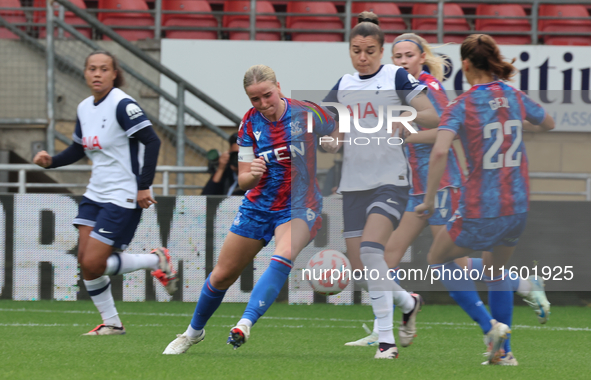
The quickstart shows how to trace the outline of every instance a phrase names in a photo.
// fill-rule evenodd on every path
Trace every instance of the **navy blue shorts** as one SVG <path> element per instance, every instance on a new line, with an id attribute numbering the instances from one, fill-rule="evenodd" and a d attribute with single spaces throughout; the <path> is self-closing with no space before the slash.
<path id="1" fill-rule="evenodd" d="M 446 224 L 453 214 L 458 209 L 461 192 L 460 188 L 448 187 L 438 191 L 435 200 L 435 206 L 434 215 L 427 220 L 429 225 L 437 226 Z M 414 212 L 415 207 L 423 203 L 424 201 L 424 194 L 418 195 L 410 195 L 405 212 Z"/>
<path id="2" fill-rule="evenodd" d="M 392 185 L 385 185 L 374 189 L 362 191 L 350 192 L 343 192 L 343 204 L 344 226 L 343 238 L 348 238 L 361 237 L 368 216 L 374 213 L 386 216 L 392 223 L 395 230 L 398 226 L 399 222 L 405 210 L 409 195 L 409 186 L 404 187 Z"/>
<path id="3" fill-rule="evenodd" d="M 512 215 L 493 218 L 466 219 L 461 216 L 458 209 L 447 223 L 447 229 L 452 239 L 457 246 L 471 249 L 477 251 L 491 251 L 494 246 L 503 246 L 512 247 L 517 245 L 519 239 L 525 228 L 528 212 Z"/>
<path id="4" fill-rule="evenodd" d="M 119 249 L 126 249 L 134 235 L 141 218 L 142 208 L 127 209 L 111 203 L 99 203 L 84 197 L 79 205 L 79 212 L 73 222 L 75 226 L 83 225 L 93 227 L 90 237 L 94 238 L 104 243 Z"/>

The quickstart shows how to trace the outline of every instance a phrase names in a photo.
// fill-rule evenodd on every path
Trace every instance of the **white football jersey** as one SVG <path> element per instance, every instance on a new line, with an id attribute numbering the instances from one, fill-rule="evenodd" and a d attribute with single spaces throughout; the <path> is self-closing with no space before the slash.
<path id="1" fill-rule="evenodd" d="M 84 196 L 94 201 L 104 203 L 112 203 L 125 208 L 131 209 L 136 208 L 138 181 L 143 163 L 144 145 L 131 135 L 139 130 L 151 125 L 144 112 L 134 100 L 120 89 L 114 87 L 108 95 L 95 105 L 93 96 L 87 98 L 80 103 L 77 109 L 77 122 L 73 140 L 83 146 L 87 156 L 92 162 L 92 174 Z"/>
<path id="2" fill-rule="evenodd" d="M 386 126 L 388 105 L 408 105 L 413 98 L 426 88 L 401 67 L 389 64 L 382 66 L 378 72 L 372 75 L 362 76 L 357 73 L 343 76 L 324 100 L 326 102 L 336 102 L 347 106 L 350 113 L 350 132 L 345 134 L 345 142 L 338 142 L 344 146 L 342 174 L 338 192 L 362 191 L 373 189 L 385 185 L 408 186 L 410 182 L 410 172 L 408 164 L 402 145 L 393 145 L 401 143 L 399 139 L 391 139 Z M 372 133 L 361 132 L 356 129 L 354 123 L 354 115 L 356 112 L 359 126 L 363 128 L 376 128 L 379 123 L 379 117 L 380 105 L 382 109 L 382 128 Z M 397 116 L 400 112 L 392 112 L 393 116 Z"/>

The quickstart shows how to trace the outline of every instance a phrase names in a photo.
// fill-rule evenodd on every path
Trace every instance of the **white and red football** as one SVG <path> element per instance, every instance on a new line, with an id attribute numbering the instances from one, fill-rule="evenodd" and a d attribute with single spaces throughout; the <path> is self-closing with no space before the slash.
<path id="1" fill-rule="evenodd" d="M 308 262 L 306 267 L 303 273 L 303 277 L 308 281 L 315 292 L 324 295 L 334 295 L 339 293 L 347 287 L 351 279 L 351 265 L 347 257 L 342 253 L 336 250 L 328 249 L 319 252 L 312 257 Z"/>

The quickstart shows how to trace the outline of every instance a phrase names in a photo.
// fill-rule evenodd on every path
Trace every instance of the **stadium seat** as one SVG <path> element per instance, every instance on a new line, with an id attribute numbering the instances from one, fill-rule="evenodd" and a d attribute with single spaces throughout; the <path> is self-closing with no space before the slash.
<path id="1" fill-rule="evenodd" d="M 154 27 L 154 20 L 150 14 L 146 13 L 124 13 L 120 12 L 116 13 L 104 13 L 100 12 L 98 16 L 99 21 L 108 26 L 113 28 L 113 30 L 124 38 L 131 41 L 154 38 L 154 29 L 118 29 L 117 26 L 123 26 Z M 111 10 L 148 11 L 149 9 L 144 0 L 99 0 L 99 10 Z M 109 41 L 111 39 L 105 36 L 102 38 Z"/>
<path id="2" fill-rule="evenodd" d="M 506 19 L 503 17 L 526 17 L 525 11 L 521 5 L 515 4 L 482 4 L 477 7 L 476 15 L 481 16 L 495 16 L 499 18 L 488 18 L 476 19 L 475 26 L 475 30 L 480 32 L 499 31 L 504 31 L 527 32 L 531 31 L 531 23 L 526 19 Z M 531 37 L 528 35 L 491 35 L 498 44 L 531 44 Z"/>
<path id="3" fill-rule="evenodd" d="M 540 20 L 538 25 L 540 32 L 583 32 L 591 34 L 591 20 L 572 20 L 547 19 Z M 589 13 L 585 6 L 581 5 L 540 5 L 539 16 L 554 17 L 585 17 L 589 18 Z M 591 45 L 591 36 L 566 36 L 568 35 L 556 36 L 546 35 L 541 37 L 546 45 L 582 45 L 584 46 Z"/>
<path id="4" fill-rule="evenodd" d="M 343 29 L 343 24 L 339 17 L 335 16 L 288 16 L 286 23 L 288 29 Z M 301 1 L 290 1 L 287 6 L 287 13 L 294 13 L 321 14 L 337 14 L 337 10 L 335 6 L 332 2 L 317 2 L 309 1 L 305 2 Z M 312 33 L 292 32 L 291 37 L 292 41 L 317 41 L 338 42 L 343 41 L 343 37 L 342 33 Z"/>
<path id="5" fill-rule="evenodd" d="M 163 26 L 167 27 L 172 26 L 211 27 L 218 28 L 218 20 L 212 15 L 182 14 L 164 14 L 162 18 Z M 162 7 L 164 11 L 208 12 L 212 12 L 210 4 L 206 1 L 188 0 L 163 0 Z M 166 38 L 183 39 L 217 39 L 218 35 L 217 31 L 168 30 L 165 32 Z"/>
<path id="6" fill-rule="evenodd" d="M 223 17 L 223 27 L 230 28 L 250 28 L 250 15 L 228 15 Z M 261 29 L 266 28 L 281 28 L 281 24 L 275 15 L 262 16 L 256 15 L 256 27 Z M 226 1 L 224 4 L 224 12 L 250 12 L 250 1 Z M 266 40 L 277 41 L 281 40 L 281 34 L 278 32 L 257 32 L 255 40 Z M 274 13 L 275 11 L 272 4 L 268 1 L 257 1 L 256 13 Z M 229 31 L 229 40 L 250 40 L 250 32 Z"/>
<path id="7" fill-rule="evenodd" d="M 400 15 L 401 13 L 397 5 L 393 3 L 370 3 L 354 2 L 352 5 L 352 28 L 358 23 L 357 15 L 364 11 L 370 11 L 378 15 L 381 29 L 386 32 L 390 30 L 398 31 L 394 34 L 390 34 L 386 33 L 385 41 L 389 43 L 392 42 L 398 34 L 407 29 L 407 26 L 403 19 L 398 17 L 394 18 L 390 17 L 380 17 L 387 15 Z"/>
<path id="8" fill-rule="evenodd" d="M 444 5 L 444 36 L 444 43 L 452 42 L 457 43 L 462 43 L 469 33 L 455 34 L 454 36 L 453 32 L 470 31 L 470 26 L 464 17 L 464 12 L 459 5 L 451 3 Z M 411 24 L 413 30 L 437 30 L 437 24 L 438 4 L 417 3 L 413 6 L 412 15 L 429 15 L 433 18 L 413 18 Z M 429 43 L 437 43 L 437 35 L 420 33 L 422 37 L 426 39 Z M 461 16 L 461 18 L 446 18 L 450 16 Z"/>
<path id="9" fill-rule="evenodd" d="M 78 17 L 71 11 L 66 11 L 64 15 L 64 20 L 67 24 L 74 25 L 86 25 L 88 24 Z M 35 24 L 46 24 L 46 11 L 35 11 L 33 17 Z M 92 38 L 92 32 L 91 28 L 78 28 L 77 30 L 82 34 L 88 38 Z M 80 9 L 86 9 L 86 6 L 83 0 L 68 0 Z M 34 8 L 41 8 L 45 7 L 46 1 L 42 0 L 34 0 Z M 46 38 L 46 28 L 43 26 L 39 26 L 39 38 Z M 54 2 L 55 13 L 55 17 L 58 17 L 58 13 L 59 3 Z M 65 32 L 63 37 L 70 37 L 69 33 Z M 55 28 L 55 36 L 58 36 L 58 28 Z"/>
<path id="10" fill-rule="evenodd" d="M 27 22 L 24 11 L 20 10 L 0 10 L 0 16 L 4 18 L 7 22 L 12 23 L 25 23 Z M 0 8 L 21 8 L 20 0 L 0 0 Z M 5 28 L 0 28 L 0 39 L 18 39 L 19 37 Z M 19 28 L 24 29 L 24 26 Z"/>

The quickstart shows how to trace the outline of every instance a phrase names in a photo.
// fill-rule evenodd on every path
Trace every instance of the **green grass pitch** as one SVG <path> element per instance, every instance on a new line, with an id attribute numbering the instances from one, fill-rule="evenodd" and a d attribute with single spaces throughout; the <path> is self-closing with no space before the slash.
<path id="1" fill-rule="evenodd" d="M 206 339 L 181 356 L 166 356 L 161 354 L 167 344 L 186 329 L 192 315 L 194 303 L 116 303 L 127 332 L 126 336 L 80 336 L 100 323 L 100 316 L 91 302 L 28 302 L 0 301 L 0 378 L 13 379 L 332 379 L 583 379 L 591 379 L 591 309 L 580 307 L 554 307 L 548 325 L 540 325 L 529 307 L 515 307 L 512 348 L 519 363 L 519 367 L 482 366 L 484 346 L 479 329 L 458 306 L 425 305 L 418 319 L 418 336 L 410 347 L 401 349 L 397 360 L 374 360 L 375 347 L 344 347 L 345 342 L 363 337 L 365 333 L 361 326 L 364 322 L 371 326 L 371 310 L 370 306 L 298 305 L 275 304 L 253 328 L 250 341 L 236 351 L 225 343 L 230 330 L 244 310 L 244 304 L 223 304 L 206 327 Z"/>

